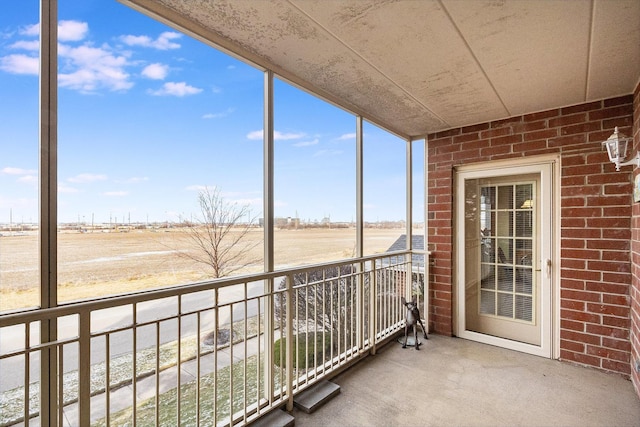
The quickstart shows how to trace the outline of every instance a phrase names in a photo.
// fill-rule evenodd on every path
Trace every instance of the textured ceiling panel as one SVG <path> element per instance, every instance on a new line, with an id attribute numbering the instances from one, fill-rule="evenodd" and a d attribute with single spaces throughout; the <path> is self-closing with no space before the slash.
<path id="1" fill-rule="evenodd" d="M 605 0 L 599 0 L 595 3 L 593 32 L 590 59 L 590 69 L 587 96 L 589 100 L 601 99 L 616 95 L 629 94 L 634 88 L 629 86 L 634 80 L 637 84 L 640 74 L 640 0 L 621 2 L 612 2 Z M 611 3 L 615 3 L 617 7 L 612 7 Z"/>
<path id="2" fill-rule="evenodd" d="M 405 137 L 416 137 L 441 130 L 631 93 L 640 81 L 640 0 L 264 0 L 120 0 L 125 3 L 265 68 L 269 68 L 281 76 Z"/>
<path id="3" fill-rule="evenodd" d="M 513 2 L 478 1 L 474 2 L 445 1 L 445 5 L 507 109 L 510 116 L 545 109 L 550 105 L 567 105 L 584 100 L 590 32 L 590 3 L 582 0 L 565 0 L 561 1 Z"/>
<path id="4" fill-rule="evenodd" d="M 391 83 L 400 87 L 416 102 L 424 106 L 438 117 L 450 128 L 464 123 L 484 121 L 488 117 L 503 116 L 507 113 L 463 40 L 459 35 L 444 9 L 436 2 L 363 2 L 331 2 L 336 7 L 326 8 L 326 1 L 295 0 L 295 4 L 330 32 L 345 45 L 358 52 L 362 59 L 387 76 Z M 442 64 L 450 64 L 445 69 Z"/>

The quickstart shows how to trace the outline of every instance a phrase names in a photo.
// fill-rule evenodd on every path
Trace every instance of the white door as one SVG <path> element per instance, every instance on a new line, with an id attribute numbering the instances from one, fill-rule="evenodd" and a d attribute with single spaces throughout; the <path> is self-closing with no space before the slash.
<path id="1" fill-rule="evenodd" d="M 552 339 L 552 309 L 553 199 L 553 161 L 515 166 L 500 164 L 458 169 L 456 176 L 457 203 L 456 207 L 457 263 L 457 335 L 462 337 L 544 356 L 551 357 Z"/>

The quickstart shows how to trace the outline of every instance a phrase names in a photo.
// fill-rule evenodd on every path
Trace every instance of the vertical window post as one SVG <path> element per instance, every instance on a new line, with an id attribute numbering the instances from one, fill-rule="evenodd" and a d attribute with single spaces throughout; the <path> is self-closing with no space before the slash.
<path id="1" fill-rule="evenodd" d="M 40 62 L 39 147 L 39 196 L 40 216 L 39 220 L 40 258 L 40 308 L 49 308 L 57 306 L 57 0 L 43 0 L 40 4 Z M 58 419 L 57 354 L 55 347 L 41 350 L 40 407 L 41 424 L 56 427 Z M 57 338 L 57 319 L 46 319 L 41 322 L 41 343 L 54 342 Z"/>

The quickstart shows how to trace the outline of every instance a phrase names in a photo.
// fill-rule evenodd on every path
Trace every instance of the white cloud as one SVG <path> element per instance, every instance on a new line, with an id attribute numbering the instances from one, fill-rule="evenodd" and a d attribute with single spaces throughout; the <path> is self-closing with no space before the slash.
<path id="1" fill-rule="evenodd" d="M 80 174 L 74 177 L 68 178 L 67 180 L 68 182 L 77 183 L 88 183 L 98 181 L 103 181 L 107 179 L 107 176 L 102 174 L 90 174 L 86 173 L 84 174 Z"/>
<path id="2" fill-rule="evenodd" d="M 181 96 L 193 95 L 202 92 L 202 89 L 194 87 L 189 85 L 184 82 L 166 82 L 161 89 L 154 91 L 149 91 L 150 94 L 158 96 L 167 96 L 165 95 L 183 97 Z"/>
<path id="3" fill-rule="evenodd" d="M 0 58 L 0 70 L 2 70 L 14 74 L 25 74 L 38 75 L 39 71 L 39 59 L 36 57 L 32 57 L 22 54 L 13 54 Z"/>
<path id="4" fill-rule="evenodd" d="M 307 135 L 303 133 L 285 133 L 278 131 L 274 131 L 274 140 L 287 140 L 298 139 Z M 259 130 L 257 131 L 253 131 L 247 134 L 247 138 L 251 140 L 259 140 L 263 139 L 263 130 Z"/>
<path id="5" fill-rule="evenodd" d="M 306 135 L 303 133 L 283 133 L 278 131 L 274 131 L 274 140 L 287 140 L 298 139 L 303 137 Z"/>
<path id="6" fill-rule="evenodd" d="M 337 140 L 354 140 L 356 137 L 356 133 L 346 133 L 348 134 L 344 134 L 337 138 Z"/>
<path id="7" fill-rule="evenodd" d="M 115 55 L 109 51 L 107 47 L 97 48 L 86 45 L 75 47 L 61 44 L 58 49 L 59 55 L 63 61 L 59 78 L 59 86 L 86 92 L 92 92 L 103 87 L 113 91 L 130 89 L 134 85 L 129 79 L 129 75 L 124 68 L 129 65 L 125 56 Z"/>
<path id="8" fill-rule="evenodd" d="M 34 175 L 22 175 L 18 180 L 18 182 L 30 184 L 34 184 L 38 183 L 38 176 Z"/>
<path id="9" fill-rule="evenodd" d="M 169 66 L 158 63 L 154 63 L 145 67 L 142 71 L 142 75 L 148 78 L 156 80 L 162 80 L 168 75 Z"/>
<path id="10" fill-rule="evenodd" d="M 132 183 L 139 183 L 149 181 L 149 178 L 147 177 L 131 177 L 125 182 Z"/>
<path id="11" fill-rule="evenodd" d="M 9 175 L 22 175 L 37 174 L 37 170 L 29 169 L 25 169 L 13 167 L 4 167 L 0 172 L 1 173 Z"/>
<path id="12" fill-rule="evenodd" d="M 191 186 L 187 186 L 186 189 L 188 191 L 202 191 L 208 188 L 207 186 L 203 185 L 189 185 Z M 216 187 L 209 187 L 210 190 L 214 189 Z"/>
<path id="13" fill-rule="evenodd" d="M 58 41 L 79 41 L 84 39 L 88 32 L 88 24 L 85 22 L 70 20 L 60 20 L 58 24 Z M 32 24 L 24 27 L 20 30 L 20 34 L 33 37 L 39 36 L 40 32 L 40 24 Z"/>
<path id="14" fill-rule="evenodd" d="M 20 30 L 20 34 L 27 36 L 39 36 L 40 32 L 40 27 L 39 23 L 36 24 L 28 25 L 24 27 Z"/>
<path id="15" fill-rule="evenodd" d="M 130 193 L 126 191 L 107 191 L 109 192 L 104 192 L 103 195 L 111 197 L 119 197 L 126 196 Z"/>
<path id="16" fill-rule="evenodd" d="M 124 43 L 130 46 L 137 46 L 148 47 L 160 50 L 176 49 L 181 47 L 180 44 L 171 41 L 181 37 L 181 34 L 173 32 L 164 32 L 154 40 L 148 36 L 143 36 L 125 35 L 120 38 Z"/>
<path id="17" fill-rule="evenodd" d="M 318 138 L 310 141 L 303 141 L 296 143 L 293 144 L 293 146 L 297 147 L 301 147 L 317 145 L 319 142 Z"/>
<path id="18" fill-rule="evenodd" d="M 263 130 L 259 130 L 257 131 L 253 131 L 247 134 L 247 139 L 252 140 L 262 140 L 263 138 Z"/>
<path id="19" fill-rule="evenodd" d="M 15 49 L 20 49 L 32 51 L 38 51 L 40 47 L 40 44 L 38 40 L 33 40 L 29 41 L 25 40 L 21 40 L 14 43 L 10 46 L 10 48 Z"/>
<path id="20" fill-rule="evenodd" d="M 229 202 L 234 203 L 241 206 L 262 206 L 263 202 L 264 201 L 260 198 L 242 198 L 238 199 L 234 199 Z"/>
<path id="21" fill-rule="evenodd" d="M 339 155 L 343 153 L 343 151 L 339 150 L 320 150 L 315 153 L 314 152 L 314 157 Z"/>
<path id="22" fill-rule="evenodd" d="M 229 108 L 223 112 L 217 113 L 208 113 L 203 115 L 202 118 L 205 119 L 214 119 L 223 118 L 233 113 L 236 110 L 233 108 Z"/>
<path id="23" fill-rule="evenodd" d="M 67 186 L 63 184 L 59 184 L 58 187 L 58 193 L 75 193 L 79 192 L 79 190 L 73 187 Z"/>
<path id="24" fill-rule="evenodd" d="M 78 41 L 83 40 L 86 36 L 88 32 L 88 25 L 86 22 L 82 22 L 69 20 L 60 20 L 58 26 L 58 41 Z"/>

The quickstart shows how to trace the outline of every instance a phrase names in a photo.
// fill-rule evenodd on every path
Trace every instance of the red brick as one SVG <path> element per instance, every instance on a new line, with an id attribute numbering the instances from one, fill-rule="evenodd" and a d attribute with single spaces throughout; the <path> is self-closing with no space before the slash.
<path id="1" fill-rule="evenodd" d="M 603 337 L 602 345 L 604 347 L 616 349 L 622 351 L 631 352 L 631 344 L 628 338 L 626 339 L 615 339 L 611 338 Z"/>
<path id="2" fill-rule="evenodd" d="M 601 126 L 599 122 L 588 122 L 580 124 L 571 125 L 560 128 L 560 135 L 569 135 L 582 134 L 591 132 L 601 130 Z"/>
<path id="3" fill-rule="evenodd" d="M 587 323 L 586 326 L 585 332 L 590 334 L 603 336 L 603 340 L 605 337 L 619 339 L 629 339 L 629 333 L 628 329 L 617 328 Z"/>
<path id="4" fill-rule="evenodd" d="M 522 138 L 523 139 L 521 134 L 516 134 L 518 135 L 509 135 L 497 137 L 492 137 L 491 140 L 491 144 L 492 146 L 499 145 L 512 144 L 522 142 Z"/>
<path id="5" fill-rule="evenodd" d="M 576 228 L 567 228 L 570 226 L 567 224 L 563 224 L 564 226 L 561 232 L 561 238 L 562 236 L 561 245 L 564 249 L 565 246 L 564 242 L 566 238 L 577 239 L 600 239 L 602 231 L 598 229 L 586 229 L 582 228 L 584 225 L 584 219 L 579 219 L 580 223 Z"/>
<path id="6" fill-rule="evenodd" d="M 511 129 L 507 128 L 500 128 L 498 129 L 493 129 L 482 131 L 480 133 L 480 137 L 483 138 L 490 138 L 502 136 L 511 134 Z"/>
<path id="7" fill-rule="evenodd" d="M 587 354 L 594 355 L 603 358 L 615 360 L 623 362 L 629 362 L 630 358 L 629 353 L 612 349 L 604 348 L 596 346 L 591 346 L 587 345 Z"/>
<path id="8" fill-rule="evenodd" d="M 586 260 L 596 260 L 600 259 L 600 255 L 599 251 L 593 250 L 569 249 L 562 247 L 561 254 L 562 258 L 568 258 Z"/>
<path id="9" fill-rule="evenodd" d="M 561 318 L 577 321 L 587 322 L 594 323 L 600 323 L 600 317 L 598 314 L 588 313 L 563 309 L 561 309 Z M 591 342 L 595 343 L 599 343 L 599 337 L 597 340 Z M 565 338 L 570 339 L 566 335 L 561 335 Z M 583 341 L 582 339 L 577 341 Z"/>
<path id="10" fill-rule="evenodd" d="M 611 304 L 629 307 L 631 302 L 629 296 L 627 295 L 617 295 L 603 294 L 602 297 L 602 302 L 606 304 Z"/>
<path id="11" fill-rule="evenodd" d="M 606 316 L 602 316 L 602 324 L 604 325 L 622 328 L 628 329 L 630 325 L 630 319 L 626 318 L 608 316 L 604 315 Z"/>
<path id="12" fill-rule="evenodd" d="M 526 122 L 529 122 L 536 121 L 553 117 L 560 115 L 560 109 L 553 109 L 555 110 L 550 110 L 546 111 L 533 113 L 524 115 L 522 119 Z"/>
<path id="13" fill-rule="evenodd" d="M 602 108 L 602 104 L 601 101 L 596 101 L 594 102 L 576 105 L 575 106 L 565 107 L 561 109 L 561 114 L 573 114 L 579 112 L 584 112 L 592 110 L 596 110 Z"/>
<path id="14" fill-rule="evenodd" d="M 489 129 L 490 127 L 489 123 L 482 123 L 484 124 L 479 124 L 465 127 L 461 128 L 461 132 L 464 133 L 478 132 L 484 130 Z"/>
<path id="15" fill-rule="evenodd" d="M 623 284 L 625 287 L 625 289 L 628 289 L 628 285 L 630 281 L 630 272 L 624 273 L 612 273 L 602 272 L 602 280 L 603 282 Z"/>
<path id="16" fill-rule="evenodd" d="M 587 121 L 587 115 L 586 111 L 581 113 L 568 115 L 563 115 L 557 118 L 551 119 L 548 122 L 551 128 L 570 125 L 573 124 L 582 123 Z"/>
<path id="17" fill-rule="evenodd" d="M 523 121 L 523 117 L 521 116 L 517 116 L 509 118 L 508 118 L 491 122 L 490 125 L 492 129 L 512 126 L 512 125 L 520 123 L 524 122 Z"/>
<path id="18" fill-rule="evenodd" d="M 607 107 L 615 106 L 625 104 L 633 104 L 634 100 L 634 96 L 632 95 L 624 95 L 622 96 L 605 100 L 604 101 L 604 106 Z M 640 87 L 640 84 L 636 89 L 637 92 Z"/>
<path id="19" fill-rule="evenodd" d="M 571 299 L 576 300 L 590 302 L 600 302 L 602 294 L 594 292 L 579 291 L 575 290 L 563 289 L 561 292 L 561 298 Z"/>
<path id="20" fill-rule="evenodd" d="M 611 360 L 607 359 L 603 359 L 601 367 L 604 369 L 612 371 L 623 374 L 628 375 L 630 374 L 630 363 Z"/>
<path id="21" fill-rule="evenodd" d="M 585 290 L 589 291 L 598 292 L 602 292 L 612 294 L 620 294 L 627 295 L 628 285 L 622 284 L 607 283 L 597 282 L 586 282 Z"/>
<path id="22" fill-rule="evenodd" d="M 453 143 L 456 144 L 464 142 L 473 141 L 475 141 L 479 139 L 479 134 L 478 132 L 475 132 L 471 133 L 464 133 L 460 135 L 453 137 Z"/>
<path id="23" fill-rule="evenodd" d="M 563 329 L 567 329 L 579 332 L 584 332 L 585 326 L 586 325 L 582 322 L 574 321 L 566 319 L 561 319 L 560 324 L 560 328 Z"/>
<path id="24" fill-rule="evenodd" d="M 587 312 L 601 314 L 605 314 L 611 316 L 624 317 L 628 317 L 629 311 L 628 307 L 617 306 L 604 304 L 598 304 L 589 303 L 587 306 Z"/>
<path id="25" fill-rule="evenodd" d="M 502 146 L 483 148 L 480 151 L 480 156 L 485 158 L 488 157 L 492 157 L 497 156 L 501 154 L 507 154 L 511 153 L 511 146 L 509 145 L 502 145 Z"/>
<path id="26" fill-rule="evenodd" d="M 585 289 L 585 284 L 583 280 L 572 280 L 568 278 L 567 278 L 565 274 L 562 275 L 561 285 L 561 289 L 583 290 Z"/>
<path id="27" fill-rule="evenodd" d="M 632 105 L 628 104 L 626 105 L 621 105 L 589 112 L 589 120 L 594 121 L 602 120 L 608 118 L 628 116 L 633 114 L 633 109 Z"/>
<path id="28" fill-rule="evenodd" d="M 574 341 L 561 340 L 561 348 L 571 351 L 580 353 L 584 353 L 585 351 L 585 344 L 581 343 L 573 342 Z"/>
<path id="29" fill-rule="evenodd" d="M 600 358 L 593 356 L 586 355 L 581 353 L 577 353 L 561 349 L 561 353 L 560 357 L 562 360 L 566 360 L 573 361 L 579 363 L 597 367 L 601 366 L 600 365 Z"/>

